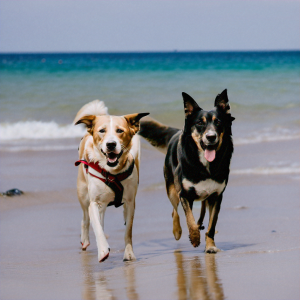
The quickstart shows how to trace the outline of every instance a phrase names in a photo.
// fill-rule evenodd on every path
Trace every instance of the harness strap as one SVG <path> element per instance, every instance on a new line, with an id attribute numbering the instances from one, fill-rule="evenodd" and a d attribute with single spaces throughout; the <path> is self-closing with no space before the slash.
<path id="1" fill-rule="evenodd" d="M 134 159 L 133 161 L 129 168 L 125 171 L 116 175 L 113 175 L 107 171 L 103 168 L 100 167 L 98 163 L 88 162 L 84 160 L 79 160 L 75 162 L 75 166 L 77 166 L 81 163 L 83 163 L 87 173 L 103 182 L 113 190 L 115 194 L 115 199 L 107 205 L 109 206 L 113 205 L 116 207 L 123 205 L 122 201 L 124 188 L 120 181 L 122 181 L 126 179 L 132 174 L 134 167 Z M 105 179 L 97 176 L 93 174 L 88 171 L 88 167 L 92 168 L 98 172 L 103 176 L 105 177 Z"/>

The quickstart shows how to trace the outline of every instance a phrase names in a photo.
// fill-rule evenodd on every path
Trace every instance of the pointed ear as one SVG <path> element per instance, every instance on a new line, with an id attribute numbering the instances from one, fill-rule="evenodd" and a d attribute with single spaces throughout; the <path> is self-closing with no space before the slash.
<path id="1" fill-rule="evenodd" d="M 186 117 L 196 111 L 200 111 L 202 110 L 198 105 L 193 98 L 184 92 L 182 92 L 183 99 L 184 105 L 185 115 Z"/>
<path id="2" fill-rule="evenodd" d="M 215 100 L 215 104 L 214 104 L 217 109 L 223 111 L 225 113 L 229 114 L 230 112 L 230 106 L 227 94 L 227 89 L 226 89 L 220 94 L 218 94 Z"/>
<path id="3" fill-rule="evenodd" d="M 130 129 L 133 135 L 139 131 L 140 127 L 140 122 L 139 122 L 142 117 L 149 115 L 149 113 L 137 113 L 133 114 L 125 115 L 124 117 L 128 123 Z"/>
<path id="4" fill-rule="evenodd" d="M 91 134 L 93 134 L 94 121 L 96 117 L 95 115 L 88 115 L 83 117 L 74 124 L 77 125 L 83 123 L 86 125 L 87 129 L 87 131 Z"/>

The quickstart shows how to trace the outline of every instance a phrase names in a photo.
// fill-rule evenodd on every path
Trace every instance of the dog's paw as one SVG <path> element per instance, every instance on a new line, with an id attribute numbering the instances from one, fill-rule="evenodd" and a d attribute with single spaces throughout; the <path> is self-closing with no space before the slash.
<path id="1" fill-rule="evenodd" d="M 123 261 L 127 261 L 136 260 L 136 258 L 133 252 L 132 247 L 131 245 L 127 245 L 125 249 L 124 254 Z"/>
<path id="2" fill-rule="evenodd" d="M 84 243 L 80 242 L 82 246 L 82 250 L 85 251 L 90 244 L 89 241 L 85 241 Z"/>
<path id="3" fill-rule="evenodd" d="M 198 228 L 196 229 L 189 229 L 189 238 L 191 243 L 194 247 L 198 247 L 200 244 L 200 233 Z"/>
<path id="4" fill-rule="evenodd" d="M 123 261 L 127 261 L 136 260 L 136 258 L 133 252 L 126 254 L 124 254 Z"/>
<path id="5" fill-rule="evenodd" d="M 182 233 L 182 229 L 180 228 L 181 229 L 173 230 L 173 233 L 175 240 L 179 240 L 181 237 Z"/>
<path id="6" fill-rule="evenodd" d="M 109 247 L 106 251 L 101 251 L 101 253 L 98 253 L 98 259 L 99 263 L 103 262 L 109 257 L 110 249 Z"/>
<path id="7" fill-rule="evenodd" d="M 107 255 L 106 255 L 102 258 L 101 259 L 100 261 L 99 259 L 99 263 L 103 262 L 109 257 L 109 253 L 108 251 Z"/>
<path id="8" fill-rule="evenodd" d="M 174 221 L 173 219 L 173 234 L 175 239 L 178 240 L 181 238 L 182 233 L 182 229 L 179 222 L 179 219 Z"/>
<path id="9" fill-rule="evenodd" d="M 131 253 L 131 254 L 125 256 L 124 254 L 123 261 L 129 261 L 136 260 L 136 258 L 134 254 L 135 253 Z"/>
<path id="10" fill-rule="evenodd" d="M 220 251 L 216 246 L 212 246 L 205 249 L 206 254 L 207 253 L 214 254 Z"/>

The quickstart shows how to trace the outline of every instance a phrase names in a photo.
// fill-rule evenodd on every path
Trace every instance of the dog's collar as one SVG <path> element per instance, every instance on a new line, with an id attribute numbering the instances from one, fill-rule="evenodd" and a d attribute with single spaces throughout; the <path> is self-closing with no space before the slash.
<path id="1" fill-rule="evenodd" d="M 110 202 L 107 206 L 115 205 L 115 207 L 118 207 L 124 204 L 122 202 L 124 188 L 120 181 L 122 181 L 126 179 L 132 174 L 134 167 L 134 158 L 133 161 L 127 170 L 121 173 L 114 175 L 110 173 L 103 168 L 100 167 L 98 163 L 90 162 L 85 161 L 87 160 L 79 160 L 75 162 L 75 166 L 77 166 L 82 163 L 83 163 L 85 168 L 86 168 L 86 173 L 88 173 L 92 176 L 97 178 L 103 182 L 111 188 L 115 193 L 115 197 L 114 201 Z M 101 178 L 89 172 L 88 169 L 90 167 L 101 174 L 101 175 L 106 178 Z"/>

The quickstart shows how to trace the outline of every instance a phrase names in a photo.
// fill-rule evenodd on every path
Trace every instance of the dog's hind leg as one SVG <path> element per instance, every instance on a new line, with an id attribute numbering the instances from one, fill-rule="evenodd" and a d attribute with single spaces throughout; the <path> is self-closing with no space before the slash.
<path id="1" fill-rule="evenodd" d="M 206 200 L 204 200 L 203 202 L 202 200 L 201 207 L 201 211 L 199 219 L 197 223 L 197 226 L 198 224 L 200 230 L 202 230 L 206 228 L 203 225 L 203 221 L 205 216 L 206 210 Z"/>
<path id="2" fill-rule="evenodd" d="M 175 239 L 178 240 L 181 238 L 182 230 L 180 223 L 180 220 L 179 215 L 177 210 L 178 208 L 179 201 L 180 201 L 177 193 L 175 189 L 174 185 L 169 185 L 171 186 L 167 187 L 167 193 L 171 203 L 172 203 L 173 207 L 172 217 L 173 219 L 173 234 Z"/>
<path id="3" fill-rule="evenodd" d="M 106 205 L 104 208 L 104 205 L 99 209 L 97 202 L 93 201 L 92 200 L 89 206 L 89 214 L 91 222 L 96 238 L 97 245 L 98 249 L 98 262 L 102 262 L 109 257 L 110 248 L 104 234 L 103 227 L 104 211 L 105 213 Z M 101 217 L 100 219 L 100 215 L 101 213 Z"/>
<path id="4" fill-rule="evenodd" d="M 124 254 L 123 261 L 128 261 L 135 260 L 136 258 L 133 251 L 132 242 L 132 229 L 134 216 L 135 208 L 135 197 L 133 197 L 133 200 L 129 201 L 124 204 L 124 215 L 126 226 L 125 235 L 124 240 L 125 238 L 125 249 Z"/>
<path id="5" fill-rule="evenodd" d="M 208 253 L 217 253 L 219 250 L 216 246 L 214 241 L 215 229 L 218 218 L 218 215 L 220 210 L 222 199 L 222 195 L 219 196 L 213 195 L 208 199 L 207 199 L 209 210 L 210 217 L 209 218 L 209 223 L 208 228 L 206 234 L 206 243 L 205 252 Z"/>
<path id="6" fill-rule="evenodd" d="M 89 232 L 90 220 L 89 216 L 88 207 L 84 207 L 82 204 L 83 214 L 83 219 L 81 223 L 81 240 L 82 250 L 84 250 L 84 252 L 89 245 L 90 245 L 89 236 Z"/>

